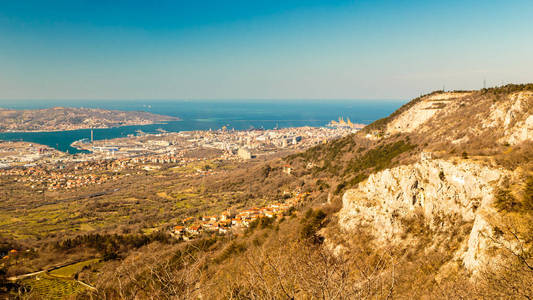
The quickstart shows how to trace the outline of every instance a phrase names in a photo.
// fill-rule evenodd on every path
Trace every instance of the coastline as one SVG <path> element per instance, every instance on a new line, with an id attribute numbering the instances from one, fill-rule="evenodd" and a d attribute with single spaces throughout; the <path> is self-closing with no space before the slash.
<path id="1" fill-rule="evenodd" d="M 134 134 L 139 129 L 147 133 L 160 133 L 159 128 L 169 132 L 216 130 L 225 127 L 231 130 L 270 129 L 308 126 L 315 127 L 325 126 L 332 120 L 337 120 L 341 111 L 346 121 L 348 117 L 353 120 L 353 124 L 370 122 L 387 114 L 399 105 L 398 103 L 364 101 L 344 103 L 328 103 L 316 102 L 306 103 L 308 109 L 304 113 L 302 110 L 301 101 L 288 101 L 287 103 L 274 105 L 270 102 L 266 103 L 251 103 L 246 106 L 241 103 L 228 102 L 224 105 L 214 106 L 210 103 L 196 104 L 167 102 L 154 105 L 153 113 L 161 115 L 176 115 L 164 120 L 153 120 L 149 123 L 133 121 L 127 124 L 93 124 L 102 126 L 94 127 L 94 140 L 111 139 Z M 55 127 L 53 123 L 46 127 L 42 126 L 30 128 L 16 128 L 28 130 L 15 130 L 6 128 L 0 132 L 0 140 L 13 141 L 17 140 L 46 145 L 60 151 L 72 154 L 79 153 L 80 149 L 70 146 L 73 142 L 90 137 L 90 127 L 80 123 L 77 127 Z M 112 102 L 106 104 L 110 108 L 137 108 L 127 104 Z"/>
<path id="2" fill-rule="evenodd" d="M 167 122 L 174 122 L 183 121 L 183 120 L 178 118 L 177 120 L 171 120 L 167 121 L 150 123 L 146 123 L 140 124 L 141 123 L 132 124 L 128 124 L 115 126 L 101 127 L 89 127 L 70 129 L 43 130 L 0 130 L 0 133 L 48 133 L 65 132 L 81 130 L 94 129 L 108 129 L 124 127 L 131 126 L 136 126 L 159 125 L 164 125 L 169 123 Z"/>

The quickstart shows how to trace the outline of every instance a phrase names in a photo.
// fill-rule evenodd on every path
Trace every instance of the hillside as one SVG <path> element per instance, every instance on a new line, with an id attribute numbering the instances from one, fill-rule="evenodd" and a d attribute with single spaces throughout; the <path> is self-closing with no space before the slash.
<path id="1" fill-rule="evenodd" d="M 413 100 L 388 117 L 370 125 L 358 133 L 285 157 L 251 162 L 246 165 L 228 165 L 220 175 L 209 178 L 188 179 L 184 176 L 160 172 L 158 178 L 146 176 L 144 187 L 131 181 L 128 197 L 140 197 L 136 207 L 150 212 L 150 222 L 161 221 L 161 216 L 155 213 L 166 214 L 175 205 L 166 198 L 152 199 L 150 190 L 155 187 L 167 189 L 166 196 L 184 192 L 201 194 L 207 212 L 260 204 L 272 199 L 280 200 L 304 194 L 302 203 L 274 218 L 258 218 L 236 235 L 204 234 L 190 241 L 177 241 L 160 232 L 144 235 L 128 230 L 58 239 L 48 246 L 43 242 L 39 259 L 42 264 L 62 256 L 71 258 L 96 253 L 101 261 L 79 272 L 74 276 L 95 287 L 96 291 L 85 291 L 85 297 L 113 299 L 316 299 L 496 299 L 533 298 L 533 152 L 532 129 L 533 85 L 510 85 L 480 91 L 435 92 Z M 106 203 L 93 202 L 96 212 L 121 203 L 118 198 Z M 185 208 L 200 213 L 201 205 Z M 120 211 L 129 216 L 129 208 Z"/>
<path id="2" fill-rule="evenodd" d="M 242 235 L 227 239 L 210 237 L 176 246 L 148 246 L 107 268 L 96 283 L 102 296 L 123 295 L 188 298 L 192 297 L 249 299 L 366 298 L 378 299 L 397 298 L 527 298 L 532 296 L 533 194 L 533 150 L 531 134 L 532 85 L 512 85 L 499 88 L 467 92 L 435 93 L 415 99 L 387 118 L 374 123 L 361 132 L 282 159 L 266 162 L 264 167 L 250 170 L 245 178 L 228 177 L 213 188 L 223 189 L 258 184 L 257 196 L 266 190 L 297 189 L 310 194 L 305 205 L 275 221 L 262 220 L 253 225 Z M 290 164 L 293 170 L 290 176 L 279 172 L 285 164 Z M 136 288 L 142 282 L 150 282 L 143 291 Z M 146 275 L 153 271 L 159 276 Z M 168 284 L 177 288 L 167 290 Z"/>
<path id="3" fill-rule="evenodd" d="M 94 128 L 105 128 L 132 125 L 144 125 L 162 122 L 180 120 L 175 117 L 159 115 L 146 112 L 136 111 L 124 111 L 84 108 L 74 108 L 57 107 L 37 110 L 18 110 L 0 109 L 0 132 L 5 131 L 57 131 L 81 129 Z"/>
<path id="4" fill-rule="evenodd" d="M 373 248 L 385 251 L 399 251 L 397 259 L 412 264 L 417 255 L 435 255 L 439 258 L 425 280 L 442 280 L 449 277 L 452 283 L 468 278 L 474 282 L 495 286 L 483 291 L 477 290 L 478 296 L 485 292 L 504 297 L 531 296 L 533 229 L 533 161 L 533 85 L 509 85 L 502 87 L 478 91 L 436 92 L 413 100 L 387 118 L 375 122 L 356 135 L 311 150 L 298 156 L 291 157 L 293 163 L 303 165 L 315 164 L 314 175 L 334 187 L 328 192 L 342 198 L 341 209 L 334 216 L 336 230 L 324 231 L 326 243 L 339 251 L 350 252 L 350 236 L 364 231 L 371 236 Z"/>
<path id="5" fill-rule="evenodd" d="M 283 278 L 288 286 L 296 286 L 292 295 L 303 297 L 297 290 L 305 287 L 290 280 L 291 276 L 322 283 L 323 287 L 312 287 L 326 293 L 338 293 L 347 297 L 378 298 L 499 298 L 532 297 L 533 197 L 533 85 L 509 85 L 480 91 L 436 92 L 413 100 L 388 117 L 371 124 L 359 133 L 287 157 L 285 161 L 294 168 L 295 179 L 304 191 L 311 192 L 309 207 L 315 210 L 298 216 L 300 225 L 285 227 L 314 249 L 312 253 L 282 245 L 289 242 L 277 236 L 269 241 L 275 245 L 259 247 L 264 251 L 274 253 L 283 249 L 293 254 L 262 254 L 263 261 L 270 259 L 280 262 L 270 267 L 274 281 L 276 268 L 284 268 L 306 257 L 320 268 L 328 268 L 332 277 L 339 281 L 339 285 L 331 285 L 312 270 L 292 270 Z M 320 212 L 326 214 L 315 221 L 313 215 Z M 324 266 L 315 255 L 327 261 Z M 340 282 L 356 288 L 341 287 Z"/>
<path id="6" fill-rule="evenodd" d="M 324 177 L 330 185 L 337 188 L 332 191 L 340 196 L 347 187 L 356 185 L 371 173 L 398 165 L 417 162 L 422 151 L 430 152 L 434 158 L 470 157 L 477 158 L 508 168 L 513 168 L 521 162 L 527 161 L 531 154 L 530 144 L 533 138 L 533 85 L 511 85 L 498 88 L 466 92 L 436 92 L 415 99 L 406 104 L 388 117 L 370 124 L 357 134 L 340 139 L 327 144 L 318 146 L 298 155 L 294 155 L 288 158 L 291 163 L 312 173 L 316 177 Z"/>

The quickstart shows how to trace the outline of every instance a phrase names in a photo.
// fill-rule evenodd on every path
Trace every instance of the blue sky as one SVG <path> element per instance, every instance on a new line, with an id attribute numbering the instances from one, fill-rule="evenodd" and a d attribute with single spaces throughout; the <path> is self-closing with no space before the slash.
<path id="1" fill-rule="evenodd" d="M 436 89 L 476 89 L 482 87 L 484 78 L 489 86 L 512 82 L 533 82 L 533 1 L 328 1 L 258 0 L 236 1 L 104 1 L 92 0 L 84 1 L 0 0 L 0 99 L 387 99 L 408 99 Z"/>

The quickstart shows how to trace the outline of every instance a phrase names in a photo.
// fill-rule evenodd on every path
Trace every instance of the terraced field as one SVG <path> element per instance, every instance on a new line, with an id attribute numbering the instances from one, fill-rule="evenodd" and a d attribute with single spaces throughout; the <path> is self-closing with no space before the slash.
<path id="1" fill-rule="evenodd" d="M 75 279 L 75 275 L 82 271 L 84 267 L 98 263 L 101 260 L 97 258 L 76 263 L 60 268 L 47 272 L 41 273 L 37 275 L 20 280 L 20 284 L 30 291 L 29 295 L 36 299 L 63 299 L 66 297 L 74 295 L 89 288 Z"/>
<path id="2" fill-rule="evenodd" d="M 79 292 L 86 288 L 80 284 L 76 281 L 72 279 L 65 279 L 59 278 L 46 274 L 42 274 L 36 276 L 32 278 L 25 279 L 20 283 L 28 288 L 29 288 L 31 296 L 32 296 L 36 299 L 62 299 L 67 296 L 74 295 Z"/>

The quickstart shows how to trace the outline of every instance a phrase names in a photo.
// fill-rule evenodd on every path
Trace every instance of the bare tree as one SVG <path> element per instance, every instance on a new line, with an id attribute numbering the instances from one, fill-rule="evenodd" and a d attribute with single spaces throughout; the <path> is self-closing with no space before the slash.
<path id="1" fill-rule="evenodd" d="M 533 299 L 533 261 L 531 245 L 533 241 L 531 234 L 531 229 L 524 231 L 516 229 L 521 227 L 514 218 L 504 217 L 500 217 L 497 224 L 492 220 L 493 225 L 497 230 L 497 234 L 486 236 L 491 240 L 494 254 L 499 258 L 490 261 L 492 262 L 486 265 L 480 276 L 485 288 L 479 290 L 482 295 L 494 297 L 503 297 Z"/>
<path id="2" fill-rule="evenodd" d="M 231 288 L 226 290 L 226 297 L 236 299 L 334 299 L 373 298 L 383 299 L 392 298 L 394 289 L 394 264 L 390 255 L 385 254 L 372 265 L 362 261 L 356 264 L 351 256 L 335 255 L 328 249 L 321 245 L 314 245 L 299 241 L 290 242 L 279 240 L 275 247 L 256 247 L 249 250 L 246 254 L 240 269 L 234 273 L 239 275 L 231 279 Z"/>
<path id="3" fill-rule="evenodd" d="M 144 251 L 131 254 L 128 258 L 121 262 L 114 272 L 109 272 L 110 276 L 102 278 L 97 282 L 98 290 L 95 298 L 102 299 L 192 299 L 197 297 L 201 288 L 200 281 L 204 273 L 200 255 L 187 252 L 180 252 L 179 256 L 169 254 L 169 251 Z"/>

